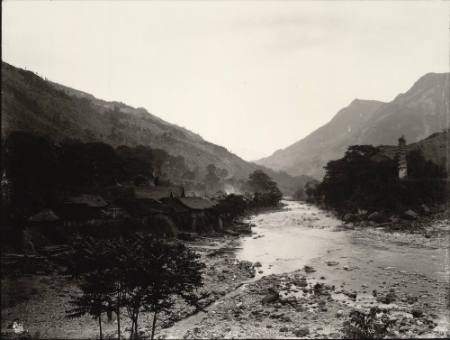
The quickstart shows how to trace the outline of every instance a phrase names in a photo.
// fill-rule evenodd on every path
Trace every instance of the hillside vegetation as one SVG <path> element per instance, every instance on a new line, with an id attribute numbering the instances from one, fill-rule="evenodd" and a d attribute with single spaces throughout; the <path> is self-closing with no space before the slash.
<path id="1" fill-rule="evenodd" d="M 32 72 L 24 70 L 2 62 L 2 140 L 6 139 L 12 132 L 23 131 L 50 138 L 57 143 L 78 141 L 85 143 L 101 142 L 113 146 L 136 147 L 141 146 L 164 151 L 172 157 L 178 157 L 179 162 L 190 172 L 187 176 L 200 184 L 208 173 L 208 166 L 212 164 L 233 184 L 245 179 L 255 170 L 262 169 L 274 179 L 285 194 L 292 194 L 294 189 L 305 184 L 309 178 L 302 176 L 295 177 L 273 171 L 243 160 L 223 147 L 203 140 L 200 136 L 186 129 L 164 121 L 143 108 L 135 108 L 119 102 L 110 102 L 98 99 L 87 93 L 45 80 Z M 170 180 L 177 182 L 177 177 Z"/>

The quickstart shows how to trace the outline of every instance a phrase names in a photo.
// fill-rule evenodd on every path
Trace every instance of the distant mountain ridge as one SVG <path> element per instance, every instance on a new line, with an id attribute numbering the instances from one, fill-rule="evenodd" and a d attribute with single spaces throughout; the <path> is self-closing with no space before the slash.
<path id="1" fill-rule="evenodd" d="M 201 136 L 174 124 L 169 123 L 141 108 L 135 108 L 119 102 L 101 100 L 85 92 L 43 79 L 31 71 L 27 71 L 2 62 L 2 139 L 14 131 L 27 131 L 48 137 L 56 141 L 75 139 L 85 142 L 103 142 L 113 146 L 126 145 L 130 146 L 143 145 L 164 150 L 173 156 L 183 156 L 187 165 L 192 169 L 205 169 L 208 164 L 213 164 L 222 169 L 226 169 L 230 175 L 240 179 L 247 179 L 249 174 L 257 169 L 263 169 L 276 180 L 281 190 L 286 194 L 291 194 L 310 178 L 305 176 L 294 177 L 274 171 L 244 160 L 223 147 L 204 140 Z"/>
<path id="2" fill-rule="evenodd" d="M 324 174 L 324 167 L 328 161 L 341 158 L 348 146 L 357 144 L 388 145 L 396 144 L 399 137 L 403 134 L 407 141 L 413 143 L 425 138 L 434 133 L 439 132 L 449 127 L 450 116 L 449 109 L 449 83 L 450 73 L 429 73 L 420 78 L 407 92 L 399 95 L 392 101 L 388 103 L 371 100 L 355 100 L 348 106 L 337 113 L 331 121 L 301 140 L 284 149 L 277 151 L 270 156 L 259 160 L 255 163 L 277 170 L 285 171 L 291 175 L 304 174 L 320 179 Z"/>

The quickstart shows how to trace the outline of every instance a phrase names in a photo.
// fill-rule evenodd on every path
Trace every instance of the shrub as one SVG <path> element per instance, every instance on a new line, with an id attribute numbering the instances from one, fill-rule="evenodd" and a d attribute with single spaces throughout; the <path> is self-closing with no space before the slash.
<path id="1" fill-rule="evenodd" d="M 343 325 L 344 338 L 355 339 L 374 339 L 383 338 L 388 335 L 389 328 L 395 323 L 395 320 L 390 320 L 386 313 L 382 313 L 378 307 L 372 307 L 368 313 L 365 313 L 361 311 L 353 310 L 350 314 L 350 320 L 345 321 Z"/>

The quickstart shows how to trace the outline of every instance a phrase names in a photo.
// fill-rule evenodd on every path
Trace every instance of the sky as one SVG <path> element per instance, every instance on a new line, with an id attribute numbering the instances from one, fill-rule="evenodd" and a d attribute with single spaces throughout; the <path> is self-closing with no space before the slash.
<path id="1" fill-rule="evenodd" d="M 255 160 L 266 156 L 299 140 L 330 120 L 340 110 L 356 98 L 390 101 L 399 93 L 407 91 L 419 77 L 429 72 L 449 72 L 450 2 L 440 1 L 335 1 L 243 1 L 236 1 L 27 1 L 2 1 L 2 59 L 12 65 L 34 71 L 50 80 L 90 93 L 101 99 L 120 101 L 135 107 L 142 107 L 163 119 L 200 134 L 204 139 L 223 146 L 247 160 Z"/>

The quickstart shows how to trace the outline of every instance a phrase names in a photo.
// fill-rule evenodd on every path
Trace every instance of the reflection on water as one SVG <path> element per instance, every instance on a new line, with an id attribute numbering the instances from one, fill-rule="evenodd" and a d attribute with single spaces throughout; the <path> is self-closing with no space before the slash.
<path id="1" fill-rule="evenodd" d="M 334 232 L 332 228 L 341 224 L 341 222 L 315 207 L 304 203 L 285 201 L 286 207 L 283 211 L 272 212 L 258 215 L 248 220 L 256 226 L 252 229 L 256 235 L 242 240 L 242 249 L 236 254 L 239 260 L 260 261 L 265 275 L 275 273 L 289 272 L 301 268 L 312 259 L 325 254 L 331 249 L 344 247 L 350 244 L 348 235 L 341 232 Z"/>
<path id="2" fill-rule="evenodd" d="M 444 247 L 420 246 L 412 245 L 410 241 L 421 236 L 398 234 L 394 235 L 375 230 L 337 231 L 335 227 L 343 223 L 317 207 L 302 202 L 284 201 L 286 208 L 281 211 L 266 213 L 254 216 L 248 220 L 256 226 L 252 229 L 256 234 L 242 240 L 242 248 L 237 253 L 238 260 L 261 261 L 263 274 L 258 272 L 258 276 L 288 272 L 300 269 L 305 265 L 318 258 L 326 256 L 328 260 L 348 258 L 361 263 L 366 260 L 370 260 L 373 265 L 384 268 L 391 267 L 407 272 L 418 273 L 429 276 L 442 282 L 448 282 L 448 250 Z"/>

